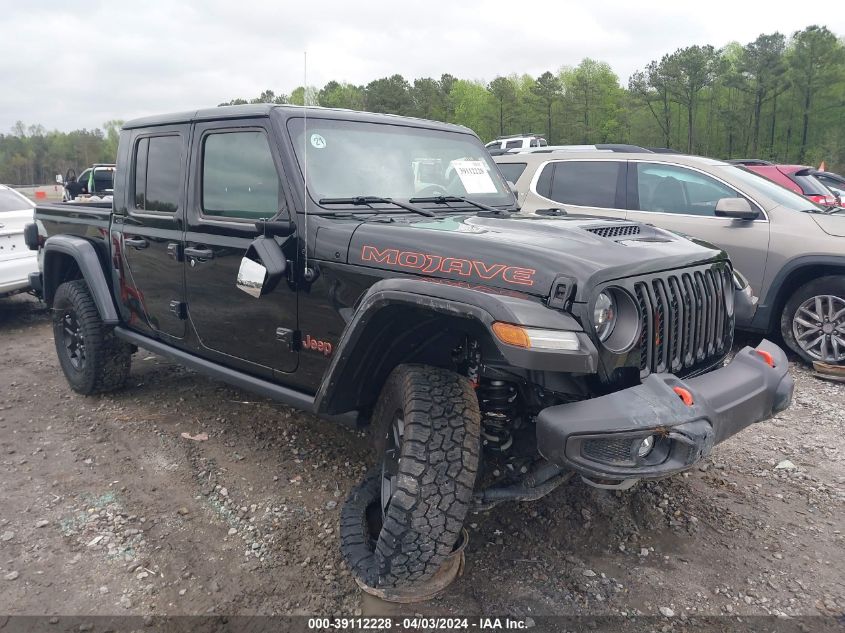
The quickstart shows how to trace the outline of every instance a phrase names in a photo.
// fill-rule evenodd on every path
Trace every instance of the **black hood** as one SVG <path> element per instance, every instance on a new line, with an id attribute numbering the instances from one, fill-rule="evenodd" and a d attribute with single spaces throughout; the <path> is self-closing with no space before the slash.
<path id="1" fill-rule="evenodd" d="M 583 300 L 583 291 L 608 281 L 727 259 L 724 252 L 709 244 L 692 240 L 645 224 L 580 216 L 552 217 L 517 215 L 503 217 L 483 215 L 450 215 L 439 218 L 410 218 L 406 215 L 394 222 L 364 222 L 353 232 L 347 259 L 350 264 L 434 277 L 543 296 L 547 296 L 555 279 L 562 274 L 574 280 L 579 290 L 575 300 Z"/>

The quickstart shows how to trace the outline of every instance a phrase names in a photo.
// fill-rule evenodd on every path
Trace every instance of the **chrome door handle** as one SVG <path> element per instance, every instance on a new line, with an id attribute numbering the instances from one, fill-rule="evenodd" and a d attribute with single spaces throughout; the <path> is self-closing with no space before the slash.
<path id="1" fill-rule="evenodd" d="M 186 247 L 183 251 L 184 255 L 189 257 L 193 257 L 202 260 L 212 259 L 215 253 L 210 249 L 206 249 L 190 247 Z"/>
<path id="2" fill-rule="evenodd" d="M 124 238 L 124 244 L 131 247 L 138 249 L 142 249 L 147 248 L 149 244 L 147 240 L 142 238 Z"/>

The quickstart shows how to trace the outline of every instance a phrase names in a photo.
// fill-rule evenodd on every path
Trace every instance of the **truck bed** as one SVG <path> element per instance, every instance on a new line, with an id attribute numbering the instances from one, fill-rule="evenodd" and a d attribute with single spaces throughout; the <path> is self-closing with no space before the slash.
<path id="1" fill-rule="evenodd" d="M 112 209 L 111 202 L 86 204 L 62 202 L 37 205 L 35 209 L 35 219 L 42 226 L 47 238 L 59 234 L 69 234 L 96 240 L 107 241 Z"/>

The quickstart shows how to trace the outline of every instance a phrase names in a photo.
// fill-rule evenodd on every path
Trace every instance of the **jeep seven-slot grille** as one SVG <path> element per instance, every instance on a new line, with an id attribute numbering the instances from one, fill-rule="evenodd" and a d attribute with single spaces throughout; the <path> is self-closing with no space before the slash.
<path id="1" fill-rule="evenodd" d="M 723 266 L 676 273 L 647 281 L 639 281 L 634 284 L 634 290 L 640 313 L 641 333 L 639 344 L 641 354 L 640 369 L 643 377 L 653 372 L 682 372 L 726 353 L 732 339 L 730 320 L 726 306 L 726 292 L 733 292 L 730 268 Z"/>
<path id="2" fill-rule="evenodd" d="M 625 236 L 636 235 L 640 233 L 640 227 L 637 225 L 615 225 L 617 226 L 612 226 L 588 228 L 586 230 L 602 237 L 607 238 L 611 238 Z"/>

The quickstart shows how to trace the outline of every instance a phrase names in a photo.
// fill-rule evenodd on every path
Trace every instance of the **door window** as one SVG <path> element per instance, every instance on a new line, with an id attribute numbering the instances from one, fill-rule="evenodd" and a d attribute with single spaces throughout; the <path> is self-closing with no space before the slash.
<path id="1" fill-rule="evenodd" d="M 144 137 L 137 143 L 134 162 L 135 168 L 134 199 L 136 208 L 147 211 L 173 213 L 178 212 L 182 180 L 181 175 L 182 158 L 181 153 L 182 145 L 180 136 L 166 136 Z"/>
<path id="2" fill-rule="evenodd" d="M 672 213 L 705 216 L 715 216 L 715 208 L 718 201 L 723 198 L 744 197 L 733 189 L 710 177 L 698 172 L 678 166 L 660 164 L 636 163 L 637 175 L 638 210 L 643 211 Z"/>
<path id="3" fill-rule="evenodd" d="M 507 149 L 522 148 L 523 144 L 523 140 L 510 140 L 512 141 L 507 141 L 505 144 L 505 149 Z"/>
<path id="4" fill-rule="evenodd" d="M 279 193 L 280 187 L 278 174 L 267 138 L 263 131 L 252 130 L 246 131 L 212 133 L 205 138 L 203 150 L 202 179 L 202 212 L 207 216 L 254 220 L 273 217 L 278 214 L 280 208 Z"/>
<path id="5" fill-rule="evenodd" d="M 618 208 L 617 199 L 617 192 L 622 163 L 616 161 L 563 161 L 555 163 L 550 196 L 552 200 L 565 204 L 603 208 Z"/>

